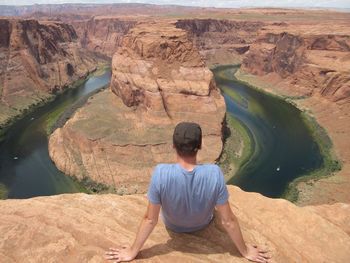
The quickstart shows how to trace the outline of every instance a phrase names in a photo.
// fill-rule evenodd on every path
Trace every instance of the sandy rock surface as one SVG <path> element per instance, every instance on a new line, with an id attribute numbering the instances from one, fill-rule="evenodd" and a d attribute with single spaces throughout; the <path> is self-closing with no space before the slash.
<path id="1" fill-rule="evenodd" d="M 17 262 L 104 262 L 104 250 L 112 246 L 131 243 L 137 230 L 138 224 L 145 211 L 147 200 L 144 195 L 127 196 L 73 194 L 20 200 L 12 200 L 0 201 L 1 212 L 0 216 L 1 226 L 0 252 L 1 262 Z M 229 186 L 231 205 L 240 222 L 246 241 L 268 247 L 273 258 L 272 262 L 347 262 L 350 256 L 350 235 L 343 229 L 344 225 L 330 221 L 322 216 L 331 208 L 315 207 L 316 211 L 311 207 L 300 208 L 284 200 L 267 198 L 255 193 L 246 193 L 236 187 Z M 167 231 L 160 220 L 135 262 L 248 262 L 241 258 L 217 219 L 207 228 L 192 234 L 178 234 Z M 338 218 L 349 218 L 349 211 L 344 204 L 339 204 L 336 209 Z"/>

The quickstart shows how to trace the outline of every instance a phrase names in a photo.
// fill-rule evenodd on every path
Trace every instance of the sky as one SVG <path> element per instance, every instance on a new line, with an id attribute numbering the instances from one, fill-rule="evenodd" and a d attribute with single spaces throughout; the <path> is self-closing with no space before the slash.
<path id="1" fill-rule="evenodd" d="M 335 8 L 350 8 L 350 0 L 315 0 L 269 0 L 265 1 L 253 0 L 188 0 L 50 0 L 52 1 L 44 0 L 0 0 L 0 5 L 17 5 L 40 4 L 49 4 L 72 3 L 140 3 L 163 4 L 170 4 L 190 6 L 217 7 L 229 7 L 233 8 L 242 7 L 312 7 Z"/>

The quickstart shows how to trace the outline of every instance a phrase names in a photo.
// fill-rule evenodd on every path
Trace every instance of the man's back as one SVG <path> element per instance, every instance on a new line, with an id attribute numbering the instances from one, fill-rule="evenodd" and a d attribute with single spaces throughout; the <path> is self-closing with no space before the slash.
<path id="1" fill-rule="evenodd" d="M 156 204 L 161 204 L 162 208 L 162 216 L 166 226 L 176 232 L 192 232 L 203 228 L 209 223 L 212 218 L 215 205 L 224 204 L 228 198 L 228 194 L 221 169 L 217 165 L 207 164 L 196 165 L 192 171 L 188 171 L 178 164 L 163 164 L 157 165 L 154 171 L 148 193 L 148 197 L 151 203 Z"/>

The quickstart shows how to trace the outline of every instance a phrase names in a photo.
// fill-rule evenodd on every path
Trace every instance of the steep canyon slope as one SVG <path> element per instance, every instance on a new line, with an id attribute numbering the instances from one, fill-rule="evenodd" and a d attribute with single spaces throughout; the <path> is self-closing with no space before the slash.
<path id="1" fill-rule="evenodd" d="M 71 25 L 57 22 L 39 22 L 36 20 L 12 19 L 0 19 L 0 126 L 4 125 L 11 121 L 13 117 L 17 116 L 25 111 L 34 104 L 37 104 L 49 98 L 52 94 L 62 90 L 78 79 L 83 77 L 96 68 L 98 62 L 93 54 L 81 48 L 76 32 Z"/>
<path id="2" fill-rule="evenodd" d="M 96 182 L 111 186 L 119 193 L 127 193 L 144 192 L 148 185 L 152 169 L 157 162 L 173 162 L 175 157 L 172 147 L 172 130 L 179 121 L 194 121 L 200 123 L 204 131 L 203 148 L 199 157 L 201 162 L 214 162 L 219 156 L 222 149 L 221 130 L 225 112 L 225 103 L 213 80 L 213 74 L 205 65 L 204 61 L 184 30 L 176 28 L 172 23 L 148 21 L 136 24 L 123 39 L 122 45 L 113 56 L 111 89 L 96 95 L 68 121 L 64 127 L 55 131 L 50 138 L 49 147 L 50 156 L 60 170 L 79 179 L 89 178 Z"/>

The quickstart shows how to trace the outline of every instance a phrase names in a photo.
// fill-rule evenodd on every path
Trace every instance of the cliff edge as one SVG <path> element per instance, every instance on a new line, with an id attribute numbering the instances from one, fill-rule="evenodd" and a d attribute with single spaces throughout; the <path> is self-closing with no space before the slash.
<path id="1" fill-rule="evenodd" d="M 60 262 L 104 262 L 104 251 L 110 247 L 131 243 L 137 230 L 138 224 L 146 209 L 147 200 L 144 195 L 121 196 L 115 195 L 99 195 L 71 194 L 20 200 L 10 200 L 0 201 L 0 224 L 0 254 L 2 262 Z M 350 241 L 349 230 L 346 226 L 350 216 L 350 205 L 341 204 L 313 207 L 298 207 L 282 199 L 270 199 L 255 193 L 247 193 L 234 186 L 228 186 L 231 205 L 240 222 L 246 241 L 268 247 L 273 258 L 271 262 L 347 262 L 350 257 Z M 204 230 L 191 234 L 177 234 L 168 232 L 160 220 L 135 262 L 248 262 L 241 258 L 221 226 L 217 218 L 211 225 Z"/>

